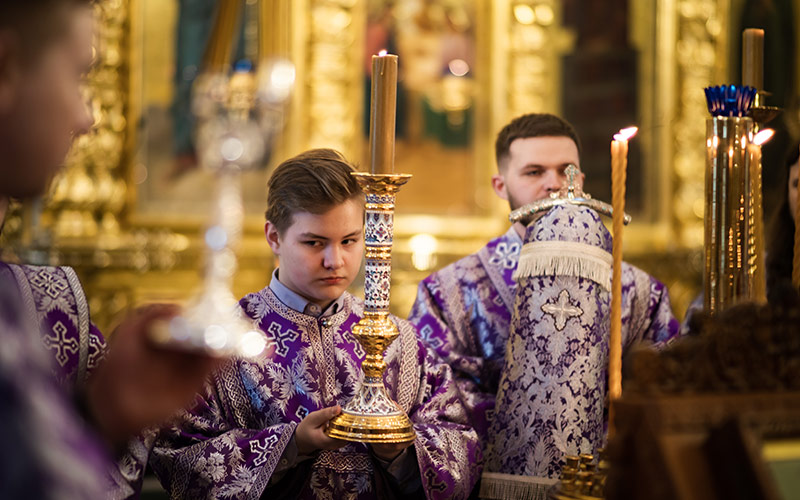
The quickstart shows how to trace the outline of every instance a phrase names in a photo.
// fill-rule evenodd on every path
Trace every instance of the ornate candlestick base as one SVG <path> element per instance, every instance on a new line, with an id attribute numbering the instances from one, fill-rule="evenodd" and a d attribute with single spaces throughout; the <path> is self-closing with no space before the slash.
<path id="1" fill-rule="evenodd" d="M 405 174 L 376 174 L 354 173 L 366 196 L 365 231 L 366 256 L 365 275 L 365 315 L 353 328 L 353 333 L 367 353 L 362 365 L 364 376 L 361 386 L 353 399 L 345 405 L 341 414 L 331 420 L 325 432 L 328 436 L 349 441 L 373 443 L 402 443 L 414 441 L 415 432 L 408 416 L 389 396 L 384 386 L 382 376 L 386 366 L 382 355 L 399 334 L 397 327 L 389 318 L 389 306 L 391 271 L 391 252 L 393 240 L 393 218 L 395 194 L 412 176 Z"/>

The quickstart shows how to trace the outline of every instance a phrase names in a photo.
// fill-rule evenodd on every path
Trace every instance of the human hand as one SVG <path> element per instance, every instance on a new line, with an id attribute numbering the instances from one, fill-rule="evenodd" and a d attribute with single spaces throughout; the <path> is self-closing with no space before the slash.
<path id="1" fill-rule="evenodd" d="M 295 431 L 295 441 L 299 455 L 309 455 L 318 450 L 331 450 L 340 448 L 348 442 L 327 436 L 324 431 L 329 421 L 336 416 L 341 413 L 341 407 L 337 405 L 309 413 L 298 425 Z"/>
<path id="2" fill-rule="evenodd" d="M 395 459 L 407 448 L 413 444 L 413 441 L 409 442 L 403 443 L 374 443 L 370 445 L 374 454 L 379 458 L 387 462 L 391 462 Z"/>
<path id="3" fill-rule="evenodd" d="M 126 318 L 111 337 L 107 357 L 89 380 L 86 393 L 88 410 L 97 425 L 100 432 L 110 444 L 117 445 L 144 428 L 160 424 L 180 409 L 190 404 L 210 374 L 223 361 L 203 354 L 186 352 L 157 346 L 150 341 L 149 330 L 158 321 L 166 321 L 180 312 L 178 306 L 159 304 L 136 310 Z"/>

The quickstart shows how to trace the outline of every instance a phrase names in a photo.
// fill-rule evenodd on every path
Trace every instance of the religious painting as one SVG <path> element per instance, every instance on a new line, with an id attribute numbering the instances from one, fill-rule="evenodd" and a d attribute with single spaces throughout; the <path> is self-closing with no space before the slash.
<path id="1" fill-rule="evenodd" d="M 646 40 L 636 40 L 636 31 L 631 27 L 636 7 L 626 0 L 616 0 L 610 3 L 601 3 L 582 0 L 564 0 L 563 5 L 563 24 L 574 36 L 574 45 L 562 58 L 564 88 L 562 96 L 563 117 L 574 125 L 582 142 L 582 165 L 586 175 L 585 189 L 595 197 L 604 200 L 611 200 L 611 165 L 609 153 L 609 141 L 615 132 L 627 126 L 639 125 L 642 135 L 630 143 L 628 157 L 626 210 L 639 215 L 644 215 L 644 157 L 642 149 L 642 136 L 647 142 L 648 126 L 643 126 L 643 116 L 647 113 L 640 89 L 640 82 L 653 87 L 646 69 L 642 64 L 642 58 L 647 57 Z"/>
<path id="2" fill-rule="evenodd" d="M 141 63 L 134 75 L 133 86 L 139 89 L 134 112 L 138 115 L 136 140 L 131 176 L 136 188 L 136 216 L 145 220 L 155 218 L 160 221 L 174 219 L 182 223 L 203 221 L 207 215 L 214 187 L 213 174 L 200 166 L 194 134 L 195 122 L 192 111 L 192 86 L 201 66 L 204 51 L 217 15 L 218 0 L 141 0 L 132 4 L 134 18 L 143 20 L 133 33 L 134 53 L 139 55 Z M 268 173 L 264 168 L 242 173 L 243 197 L 247 214 L 262 214 L 266 203 L 266 184 Z M 234 37 L 231 61 L 246 60 L 249 40 L 244 35 L 250 20 L 257 20 L 254 7 L 246 6 L 244 21 L 239 23 Z"/>

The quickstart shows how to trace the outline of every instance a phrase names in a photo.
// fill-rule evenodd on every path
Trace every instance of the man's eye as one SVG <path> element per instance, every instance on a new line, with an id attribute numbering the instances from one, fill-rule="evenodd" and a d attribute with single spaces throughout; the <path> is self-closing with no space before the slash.
<path id="1" fill-rule="evenodd" d="M 344 240 L 341 242 L 345 245 L 350 245 L 355 243 L 359 240 L 356 238 L 349 238 Z"/>
<path id="2" fill-rule="evenodd" d="M 303 244 L 309 246 L 313 247 L 320 246 L 322 242 L 310 240 L 308 241 L 304 241 Z"/>
<path id="3" fill-rule="evenodd" d="M 528 171 L 525 175 L 534 176 L 542 175 L 540 170 L 530 170 L 532 171 Z"/>

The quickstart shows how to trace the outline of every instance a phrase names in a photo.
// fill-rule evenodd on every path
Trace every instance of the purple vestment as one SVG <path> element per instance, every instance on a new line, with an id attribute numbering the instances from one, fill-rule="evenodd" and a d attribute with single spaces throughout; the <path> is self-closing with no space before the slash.
<path id="1" fill-rule="evenodd" d="M 482 439 L 486 443 L 505 355 L 515 295 L 516 283 L 512 277 L 516 269 L 523 241 L 512 227 L 503 235 L 491 241 L 476 253 L 468 256 L 432 274 L 420 283 L 417 298 L 409 318 L 421 335 L 452 367 L 475 427 Z M 622 276 L 623 284 L 622 313 L 624 349 L 637 340 L 664 342 L 678 335 L 679 324 L 671 311 L 667 289 L 663 284 L 634 266 L 623 263 Z"/>
<path id="2" fill-rule="evenodd" d="M 596 212 L 587 208 L 568 205 L 553 208 L 528 228 L 515 279 L 518 281 L 508 343 L 486 450 L 486 466 L 480 493 L 486 498 L 516 498 L 523 494 L 533 498 L 544 498 L 548 488 L 559 475 L 565 455 L 593 454 L 605 443 L 604 407 L 608 358 L 611 263 L 611 238 Z"/>
<path id="3" fill-rule="evenodd" d="M 0 263 L 4 267 L 13 275 L 16 282 L 30 322 L 40 328 L 44 345 L 52 356 L 54 373 L 59 383 L 70 392 L 86 382 L 90 373 L 97 365 L 105 353 L 106 346 L 104 337 L 90 320 L 88 304 L 79 280 L 73 269 L 65 267 L 18 265 Z"/>
<path id="4" fill-rule="evenodd" d="M 85 384 L 89 376 L 102 360 L 107 348 L 104 336 L 90 320 L 88 303 L 78 277 L 72 268 L 63 266 L 56 267 L 7 264 L 0 261 L 0 266 L 16 283 L 28 323 L 38 326 L 44 346 L 51 358 L 52 371 L 57 381 L 69 395 Z M 131 441 L 128 452 L 121 458 L 117 467 L 110 467 L 105 499 L 121 499 L 133 496 L 140 490 L 147 459 L 154 437 L 152 431 L 143 438 L 136 438 Z"/>
<path id="5" fill-rule="evenodd" d="M 68 327 L 68 317 L 77 312 L 74 301 L 57 302 L 63 296 L 61 286 L 68 286 L 65 282 L 55 281 L 41 289 L 52 291 L 45 296 L 28 295 L 18 285 L 19 277 L 13 271 L 19 267 L 0 263 L 0 398 L 4 402 L 0 406 L 0 429 L 3 445 L 0 455 L 0 494 L 3 498 L 82 499 L 103 498 L 103 479 L 111 463 L 103 445 L 85 425 L 65 392 L 53 376 L 53 368 L 37 331 L 38 319 L 31 311 L 31 305 L 52 302 L 52 326 L 63 333 Z M 63 366 L 72 366 L 65 362 Z"/>
<path id="6" fill-rule="evenodd" d="M 254 360 L 235 359 L 225 365 L 213 378 L 192 410 L 183 414 L 175 426 L 164 430 L 153 454 L 152 465 L 173 498 L 228 498 L 255 499 L 284 494 L 287 498 L 335 499 L 346 498 L 390 498 L 397 492 L 366 445 L 352 442 L 337 451 L 323 451 L 291 470 L 276 485 L 271 480 L 299 422 L 310 412 L 337 404 L 343 406 L 353 396 L 364 373 L 359 369 L 365 353 L 350 330 L 363 314 L 363 304 L 348 293 L 343 296 L 341 309 L 328 316 L 316 317 L 288 308 L 269 287 L 245 297 L 239 304 L 269 341 L 267 351 Z M 388 366 L 383 376 L 389 393 L 410 416 L 417 434 L 412 450 L 424 491 L 428 499 L 467 498 L 478 477 L 481 452 L 477 436 L 470 426 L 449 368 L 433 351 L 425 348 L 408 322 L 394 318 L 401 335 L 390 345 L 385 357 Z M 283 488 L 280 493 L 270 491 L 272 487 Z"/>

